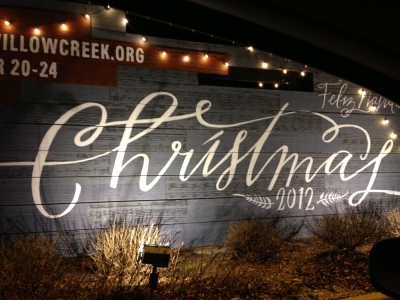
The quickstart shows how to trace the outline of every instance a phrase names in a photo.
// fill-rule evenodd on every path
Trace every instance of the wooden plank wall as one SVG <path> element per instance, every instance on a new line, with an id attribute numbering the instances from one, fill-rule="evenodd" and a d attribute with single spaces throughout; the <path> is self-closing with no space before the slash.
<path id="1" fill-rule="evenodd" d="M 332 207 L 342 210 L 348 205 L 350 196 L 356 194 L 355 204 L 371 182 L 370 191 L 360 205 L 371 209 L 378 206 L 388 209 L 399 201 L 400 189 L 399 138 L 391 138 L 391 133 L 400 131 L 399 107 L 369 90 L 364 98 L 358 92 L 361 87 L 310 68 L 314 77 L 314 92 L 304 92 L 201 86 L 197 82 L 197 73 L 119 66 L 116 88 L 33 82 L 21 82 L 21 102 L 1 104 L 0 111 L 0 234 L 64 230 L 77 237 L 81 246 L 86 231 L 107 226 L 116 217 L 132 222 L 142 218 L 157 220 L 172 233 L 179 232 L 175 239 L 189 244 L 213 244 L 222 242 L 227 223 L 253 217 L 268 219 L 281 218 L 278 226 L 284 230 L 325 213 L 332 213 Z M 273 61 L 272 68 L 279 68 L 282 64 L 293 69 L 301 69 L 303 65 L 261 52 L 256 55 L 241 47 L 216 45 L 151 38 L 153 44 L 224 53 L 229 54 L 231 66 L 260 68 L 260 57 L 269 56 Z M 97 28 L 93 30 L 94 38 L 134 42 L 137 36 Z M 95 140 L 77 146 L 76 137 L 83 129 L 98 125 L 103 129 Z M 128 137 L 135 137 L 119 155 L 117 150 L 126 131 L 126 124 L 134 111 L 138 119 L 127 127 L 133 127 Z M 81 188 L 79 199 L 70 212 L 58 218 L 45 217 L 44 212 L 51 216 L 62 214 L 71 204 L 78 183 Z M 293 158 L 284 164 L 282 151 L 306 160 L 297 170 L 292 169 Z M 33 178 L 40 178 L 40 195 L 43 206 L 41 211 L 33 196 Z M 42 154 L 47 154 L 41 175 L 33 172 L 33 161 Z M 203 123 L 194 115 L 201 100 L 208 100 L 209 110 L 201 115 Z M 122 152 L 125 168 L 118 174 L 112 174 Z M 75 108 L 90 102 L 96 104 L 76 113 L 72 113 Z M 144 104 L 143 99 L 152 93 L 165 93 Z M 181 168 L 192 149 L 193 153 L 184 172 Z M 185 181 L 179 176 L 183 171 L 185 177 L 197 166 L 197 170 Z M 94 128 L 79 139 L 84 142 L 94 133 Z M 102 110 L 107 113 L 107 125 L 101 124 Z M 167 109 L 173 110 L 172 120 L 165 120 Z M 60 118 L 70 111 L 72 117 L 63 123 Z M 248 171 L 253 155 L 256 160 L 253 171 Z M 157 183 L 147 190 L 140 189 L 153 181 Z M 48 138 L 50 130 L 58 130 L 53 139 Z M 376 104 L 378 111 L 368 111 L 371 104 Z M 8 88 L 0 85 L 2 96 Z M 299 235 L 308 235 L 305 226 Z M 390 122 L 387 126 L 382 122 L 386 116 Z M 143 169 L 144 161 L 148 161 L 148 170 Z M 229 167 L 232 177 L 228 185 Z M 119 180 L 111 187 L 116 176 Z M 275 116 L 276 124 L 271 126 Z M 241 161 L 235 165 L 235 158 Z"/>

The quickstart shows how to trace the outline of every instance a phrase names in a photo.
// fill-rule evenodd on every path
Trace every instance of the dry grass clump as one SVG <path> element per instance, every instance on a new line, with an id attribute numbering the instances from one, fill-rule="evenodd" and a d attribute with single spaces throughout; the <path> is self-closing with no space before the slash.
<path id="1" fill-rule="evenodd" d="M 249 261 L 258 262 L 264 262 L 275 257 L 282 245 L 282 240 L 277 230 L 259 219 L 251 219 L 227 225 L 227 234 L 224 240 L 226 248 L 232 252 L 236 258 L 242 258 Z"/>
<path id="2" fill-rule="evenodd" d="M 98 285 L 96 299 L 199 299 L 210 298 L 215 293 L 229 292 L 240 276 L 235 272 L 237 265 L 230 263 L 225 251 L 221 250 L 194 254 L 194 248 L 173 248 L 168 268 L 158 268 L 159 276 L 158 290 L 151 290 L 148 285 L 149 276 L 152 270 L 152 266 L 140 264 L 138 248 L 144 243 L 150 243 L 159 244 L 168 238 L 168 234 L 159 230 L 156 226 L 140 225 L 113 225 L 91 242 L 98 252 L 91 256 L 96 266 L 95 270 L 96 278 L 104 278 L 102 287 Z"/>
<path id="3" fill-rule="evenodd" d="M 57 248 L 56 250 L 57 239 L 52 239 L 46 236 L 40 235 L 28 235 L 30 236 L 15 238 L 7 244 L 2 238 L 0 245 L 0 299 L 55 299 L 61 295 L 66 298 L 72 297 L 76 291 L 75 287 L 80 283 L 76 281 L 69 283 L 69 289 L 65 289 L 65 273 L 69 267 L 62 264 L 63 259 L 57 256 Z"/>
<path id="4" fill-rule="evenodd" d="M 223 292 L 227 293 L 235 284 L 238 278 L 236 271 L 238 266 L 232 263 L 225 250 L 220 250 L 213 251 L 203 247 L 204 253 L 194 253 L 194 248 L 181 249 L 179 256 L 169 267 L 160 272 L 160 284 L 156 294 L 153 295 L 154 299 L 212 299 L 214 295 Z"/>
<path id="5" fill-rule="evenodd" d="M 397 208 L 392 208 L 391 210 L 387 212 L 385 216 L 388 224 L 387 232 L 390 237 L 400 237 L 400 207 L 395 207 Z"/>
<path id="6" fill-rule="evenodd" d="M 346 214 L 341 214 L 325 215 L 321 217 L 317 217 L 313 219 L 312 223 L 308 225 L 310 231 L 313 235 L 326 243 L 331 245 L 337 248 L 337 250 L 350 251 L 354 251 L 356 247 L 372 243 L 382 238 L 386 230 L 386 223 L 378 214 L 359 211 L 358 212 Z"/>
<path id="7" fill-rule="evenodd" d="M 140 264 L 141 247 L 145 244 L 154 244 L 159 245 L 171 242 L 167 233 L 161 231 L 158 226 L 151 224 L 142 224 L 132 225 L 124 223 L 118 225 L 115 221 L 112 225 L 103 232 L 96 234 L 94 239 L 90 240 L 91 246 L 94 254 L 90 255 L 96 266 L 95 271 L 97 275 L 106 277 L 111 280 L 113 284 L 123 286 L 142 285 L 147 282 L 151 270 L 151 266 Z"/>

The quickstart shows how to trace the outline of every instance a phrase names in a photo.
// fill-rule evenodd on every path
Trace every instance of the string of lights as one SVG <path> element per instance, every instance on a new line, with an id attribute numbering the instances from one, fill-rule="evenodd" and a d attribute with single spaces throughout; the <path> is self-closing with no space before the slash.
<path id="1" fill-rule="evenodd" d="M 62 31 L 66 31 L 68 28 L 68 22 L 75 21 L 72 19 L 62 21 L 61 23 L 52 23 L 50 22 L 39 25 L 32 27 L 33 33 L 36 35 L 44 34 L 45 33 L 40 29 L 46 25 L 50 25 L 59 24 Z M 148 39 L 143 35 L 137 32 L 136 33 L 141 37 L 141 41 L 146 43 L 150 47 L 154 48 L 160 51 L 164 57 L 167 55 L 166 47 L 161 47 L 152 45 Z M 95 15 L 106 10 L 111 10 L 111 6 L 107 4 L 104 8 L 90 14 L 86 12 L 86 4 L 85 6 L 85 13 L 82 15 L 87 19 L 91 19 Z M 209 58 L 217 60 L 224 64 L 227 68 L 229 66 L 229 62 L 220 60 L 219 58 L 205 51 L 203 54 L 204 60 Z M 0 20 L 2 20 L 6 26 L 13 26 L 20 30 L 25 29 L 21 27 L 16 26 L 14 22 L 0 16 Z M 181 50 L 182 58 L 183 56 L 183 61 L 188 62 L 191 60 L 188 54 L 187 55 L 188 50 Z M 130 27 L 132 30 L 136 31 L 134 27 L 130 24 L 128 19 L 125 17 L 122 21 L 125 25 Z M 179 49 L 174 49 L 175 54 Z M 126 12 L 127 15 L 133 13 Z"/>
<path id="2" fill-rule="evenodd" d="M 167 56 L 168 53 L 166 45 L 165 47 L 161 47 L 154 45 L 152 45 L 148 39 L 144 36 L 139 33 L 129 22 L 130 21 L 126 18 L 122 21 L 125 25 L 130 27 L 137 35 L 141 36 L 141 41 L 145 42 L 151 47 L 155 48 L 160 51 L 161 51 L 163 57 Z M 222 61 L 217 57 L 212 55 L 207 52 L 204 52 L 203 55 L 204 59 L 212 58 L 220 61 L 226 66 L 228 67 L 230 63 L 226 61 Z M 183 59 L 186 63 L 190 60 L 190 56 L 186 53 L 187 51 L 182 50 L 181 53 L 183 55 Z M 133 13 L 126 12 L 127 15 Z"/>
<path id="3" fill-rule="evenodd" d="M 169 22 L 161 20 L 135 13 L 126 11 L 126 17 L 122 21 L 125 25 L 130 27 L 137 35 L 141 36 L 141 41 L 146 43 L 148 46 L 159 50 L 164 57 L 168 55 L 167 47 L 163 47 L 152 45 L 146 36 L 140 34 L 130 23 L 127 17 L 131 16 L 143 18 L 163 24 L 168 26 L 172 26 L 180 29 L 207 36 L 226 42 L 239 47 L 245 47 L 252 56 L 253 54 L 260 63 L 260 67 L 264 69 L 270 68 L 276 70 L 282 70 L 282 74 L 288 74 L 288 72 L 298 72 L 300 76 L 304 77 L 307 73 L 306 71 L 308 67 L 306 64 L 303 69 L 290 68 L 273 64 L 270 59 L 265 59 L 264 54 L 262 55 L 256 52 L 253 46 L 246 46 L 239 42 L 229 40 L 225 38 L 208 33 Z M 89 14 L 86 10 L 86 4 L 85 6 L 85 11 L 83 15 L 84 18 L 89 19 L 101 12 L 107 10 L 111 10 L 111 6 L 107 4 L 104 8 Z M 43 24 L 32 27 L 33 33 L 37 35 L 43 34 L 40 28 L 49 25 L 54 25 L 54 23 L 43 23 Z M 20 30 L 23 29 L 15 25 L 13 21 L 0 16 L 0 18 L 6 26 L 14 26 Z M 64 31 L 68 29 L 68 22 L 75 21 L 70 19 L 60 22 L 60 29 Z M 207 52 L 203 52 L 204 59 L 215 59 L 220 60 L 219 58 L 212 55 L 212 53 Z M 181 50 L 183 61 L 188 62 L 190 61 L 190 57 L 187 53 L 187 50 Z M 363 97 L 367 96 L 367 92 L 363 87 L 357 91 Z M 369 111 L 374 112 L 378 111 L 376 104 L 369 107 Z M 386 116 L 382 122 L 385 125 L 389 124 L 389 119 Z M 286 84 L 284 83 L 273 83 L 274 88 L 279 88 L 281 84 Z M 220 61 L 227 67 L 229 67 L 229 61 Z M 396 139 L 397 135 L 394 131 L 390 136 Z M 257 84 L 261 88 L 265 85 L 262 81 Z M 274 55 L 271 53 L 265 54 L 270 57 Z M 290 59 L 284 59 L 289 62 L 290 62 Z"/>
<path id="4" fill-rule="evenodd" d="M 263 58 L 259 55 L 254 53 L 254 48 L 251 46 L 247 48 L 244 44 L 229 40 L 225 38 L 201 31 L 176 24 L 135 13 L 127 11 L 126 14 L 128 17 L 129 15 L 143 18 L 157 22 L 170 26 L 189 31 L 195 33 L 215 38 L 222 41 L 231 43 L 239 47 L 246 47 L 256 58 L 260 60 L 260 67 L 266 69 L 270 67 L 274 69 L 281 69 L 285 75 L 287 72 L 287 68 L 283 68 L 272 63 Z M 85 7 L 85 13 L 82 15 L 87 19 L 91 19 L 95 15 L 106 10 L 111 10 L 111 6 L 109 5 L 104 6 L 104 8 L 90 14 L 86 12 L 86 4 Z M 33 32 L 35 35 L 39 35 L 43 32 L 39 29 L 45 25 L 49 25 L 49 23 L 45 24 L 37 25 L 33 28 Z M 129 21 L 126 17 L 121 21 L 127 26 L 128 26 L 139 35 L 141 34 L 136 31 L 134 27 L 129 23 Z M 19 29 L 23 29 L 18 27 L 10 20 L 0 17 L 4 22 L 8 26 L 14 26 Z M 61 29 L 65 31 L 68 27 L 68 21 L 74 21 L 72 20 L 65 20 L 60 23 Z M 158 46 L 153 46 L 145 36 L 141 35 L 141 40 L 147 43 L 150 47 L 154 47 L 159 48 Z M 205 59 L 211 58 L 219 60 L 218 58 L 213 56 L 208 53 L 204 52 L 203 55 Z M 305 76 L 307 73 L 303 70 L 293 69 L 289 69 L 292 71 L 299 72 L 300 76 Z M 188 55 L 184 53 L 186 51 L 182 51 L 183 59 L 186 63 L 189 59 Z M 220 61 L 227 67 L 229 67 L 229 61 Z M 163 56 L 167 55 L 166 50 L 160 49 L 158 50 L 162 51 Z M 272 53 L 268 53 L 269 56 L 272 56 Z M 276 87 L 280 87 L 278 83 Z"/>
<path id="5" fill-rule="evenodd" d="M 374 102 L 369 108 L 369 111 L 372 112 L 378 112 L 379 108 Z M 361 95 L 362 98 L 366 96 L 367 94 L 367 90 L 363 88 L 361 88 L 358 90 L 358 94 Z M 382 121 L 382 124 L 387 125 L 389 124 L 389 119 L 385 116 Z M 392 132 L 390 136 L 391 136 L 392 139 L 394 139 L 397 137 L 397 133 L 396 132 Z"/>
<path id="6" fill-rule="evenodd" d="M 260 60 L 260 64 L 261 68 L 266 69 L 271 66 L 274 69 L 282 69 L 283 74 L 287 74 L 288 70 L 280 66 L 275 65 L 267 60 L 263 58 L 259 55 L 255 53 L 253 46 L 245 46 L 245 44 L 232 41 L 228 39 L 198 30 L 191 28 L 183 26 L 162 20 L 139 14 L 126 11 L 126 14 L 160 23 L 169 26 L 173 26 L 177 28 L 192 32 L 193 33 L 197 33 L 206 36 L 215 38 L 225 42 L 227 42 L 237 46 L 246 48 L 254 55 L 255 55 L 258 60 Z M 290 69 L 290 71 L 299 72 L 300 76 L 304 77 L 306 74 L 307 65 L 305 65 L 304 70 L 294 69 Z M 126 18 L 125 23 L 134 31 L 139 34 L 130 24 Z M 279 88 L 281 83 L 275 83 L 273 88 Z M 229 61 L 223 62 L 225 66 L 229 66 Z M 208 58 L 209 56 L 206 52 L 203 57 Z M 186 55 L 183 60 L 188 61 L 189 59 Z M 259 87 L 263 87 L 263 83 L 259 83 Z M 143 36 L 142 39 L 143 41 L 147 41 Z M 163 55 L 167 55 L 165 51 L 163 51 Z M 272 56 L 272 53 L 268 53 L 268 56 Z M 286 60 L 290 62 L 290 59 L 286 59 Z"/>

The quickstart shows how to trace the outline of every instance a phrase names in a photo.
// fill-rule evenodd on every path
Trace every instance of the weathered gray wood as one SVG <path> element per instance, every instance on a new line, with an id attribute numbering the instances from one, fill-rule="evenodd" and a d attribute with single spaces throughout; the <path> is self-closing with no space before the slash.
<path id="1" fill-rule="evenodd" d="M 92 101 L 98 103 L 109 102 L 109 87 L 88 86 L 71 84 L 51 83 L 33 82 L 23 81 L 21 89 L 21 99 L 25 105 L 31 102 L 36 104 L 45 103 L 54 104 L 55 100 L 60 104 L 62 103 L 72 105 L 75 103 L 80 104 L 81 101 L 89 102 Z"/>
<path id="2" fill-rule="evenodd" d="M 399 107 L 372 92 L 363 97 L 357 92 L 361 87 L 313 69 L 314 92 L 301 92 L 209 86 L 198 86 L 197 73 L 119 66 L 118 83 L 114 88 L 32 82 L 22 82 L 20 104 L 1 105 L 0 113 L 0 234 L 43 231 L 53 234 L 61 230 L 76 239 L 77 252 L 87 241 L 86 234 L 106 227 L 115 220 L 136 223 L 141 220 L 158 222 L 172 233 L 179 232 L 175 240 L 198 245 L 222 243 L 227 224 L 249 218 L 260 218 L 268 221 L 279 219 L 277 227 L 288 235 L 295 226 L 325 214 L 346 211 L 349 207 L 349 196 L 373 186 L 359 207 L 372 212 L 375 208 L 388 210 L 399 202 L 400 156 L 400 139 L 390 137 L 393 132 L 400 133 Z M 188 42 L 149 37 L 150 45 L 228 54 L 231 66 L 260 68 L 263 60 L 270 62 L 270 69 L 304 70 L 304 65 L 257 50 L 251 52 L 244 47 Z M 139 35 L 126 34 L 122 19 L 126 13 L 112 9 L 108 12 L 99 6 L 87 6 L 88 12 L 98 11 L 92 18 L 93 38 L 143 44 Z M 98 125 L 102 117 L 100 107 L 90 107 L 74 115 L 60 127 L 51 127 L 67 112 L 88 101 L 102 105 L 107 113 L 107 122 L 118 122 L 103 128 L 101 134 L 93 142 L 82 147 L 76 145 L 74 139 L 81 130 Z M 72 211 L 60 218 L 50 219 L 43 215 L 36 205 L 32 193 L 33 165 L 41 146 L 49 148 L 41 174 L 40 187 L 41 204 L 48 214 L 59 214 L 66 210 L 73 199 L 77 183 L 81 188 L 80 196 Z M 66 4 L 32 1 L 26 5 L 20 1 L 0 0 L 1 4 L 84 13 L 85 4 Z M 117 152 L 131 114 L 143 108 L 133 124 L 129 139 L 151 127 L 147 134 L 133 141 L 122 151 L 124 168 L 118 174 Z M 186 116 L 179 120 L 164 122 L 156 128 L 154 124 L 171 106 L 173 96 L 178 100 L 171 117 Z M 203 100 L 211 101 L 211 108 L 202 114 L 205 124 L 194 115 L 198 103 Z M 156 91 L 172 94 L 157 96 L 144 107 L 141 101 Z M 52 141 L 42 141 L 51 128 L 59 130 Z M 284 112 L 273 127 L 269 127 L 273 119 L 287 103 Z M 394 142 L 390 153 L 382 153 L 385 144 L 391 146 L 390 138 Z M 145 191 L 140 188 L 154 181 L 158 182 L 150 189 Z M 187 169 L 181 168 L 192 149 L 193 155 L 187 163 Z M 307 228 L 303 226 L 299 236 L 308 236 Z M 119 177 L 115 187 L 110 187 L 114 175 Z M 143 156 L 149 161 L 148 170 L 144 170 Z M 368 109 L 373 103 L 379 108 L 374 113 Z M 210 149 L 214 143 L 219 144 L 211 156 Z M 233 180 L 227 185 L 230 166 Z M 386 126 L 382 123 L 384 116 L 391 121 Z M 180 149 L 175 158 L 173 144 Z M 261 147 L 254 152 L 254 147 L 259 140 Z M 248 169 L 254 156 L 254 170 Z M 84 141 L 93 131 L 82 136 Z M 235 164 L 236 153 L 240 162 Z M 367 149 L 368 138 L 372 146 Z M 140 156 L 128 163 L 136 155 Z"/>
<path id="3" fill-rule="evenodd" d="M 134 82 L 151 82 L 153 81 L 161 83 L 166 83 L 187 84 L 198 85 L 197 73 L 172 70 L 156 69 L 150 69 L 133 67 L 125 66 L 118 66 L 118 86 L 130 86 Z"/>
<path id="4" fill-rule="evenodd" d="M 30 124 L 30 126 L 23 126 L 21 127 L 14 124 L 0 123 L 0 136 L 1 140 L 0 147 L 1 150 L 18 151 L 27 150 L 38 149 L 40 144 L 40 126 L 34 124 Z M 15 119 L 17 125 L 19 120 L 20 122 L 23 120 Z"/>
<path id="5" fill-rule="evenodd" d="M 132 97 L 132 93 L 136 93 L 135 98 L 131 99 L 137 101 L 142 99 L 152 93 L 157 92 L 165 92 L 173 94 L 177 99 L 179 103 L 188 101 L 188 97 L 192 105 L 202 100 L 208 100 L 212 102 L 214 107 L 214 101 L 220 105 L 226 104 L 225 109 L 243 107 L 251 110 L 262 109 L 278 110 L 281 108 L 279 104 L 279 91 L 238 88 L 207 86 L 187 86 L 175 84 L 163 83 L 158 84 L 150 81 L 143 80 L 133 81 L 133 80 L 123 85 L 119 85 L 119 88 L 111 88 L 111 98 L 116 100 L 125 101 L 129 99 L 123 98 L 128 96 Z M 253 102 L 256 106 L 252 106 Z M 234 100 L 238 101 L 236 104 Z"/>
<path id="6" fill-rule="evenodd" d="M 209 177 L 205 178 L 198 176 L 192 176 L 187 182 L 183 182 L 173 177 L 166 178 L 167 196 L 168 199 L 197 199 L 201 198 L 206 199 L 224 197 L 229 197 L 234 194 L 250 194 L 266 196 L 276 195 L 279 189 L 287 184 L 287 176 L 281 174 L 277 179 L 272 191 L 268 190 L 271 180 L 273 176 L 262 174 L 255 183 L 248 187 L 244 178 L 236 176 L 228 186 L 223 190 L 216 190 L 217 183 L 215 179 Z M 293 187 L 300 187 L 304 186 L 304 174 L 295 174 L 292 179 L 290 188 Z M 316 176 L 311 185 L 316 187 L 316 188 L 324 186 L 324 176 Z M 226 181 L 222 181 L 222 188 Z"/>
<path id="7" fill-rule="evenodd" d="M 41 175 L 42 178 L 52 178 L 83 177 L 87 176 L 96 177 L 108 177 L 112 175 L 116 153 L 112 153 L 98 157 L 99 152 L 50 151 L 46 159 L 46 163 L 56 163 L 60 165 L 44 165 Z M 28 178 L 32 176 L 33 163 L 38 153 L 37 151 L 0 151 L 2 161 L 0 171 L 0 178 Z M 359 139 L 351 139 L 351 144 L 343 146 L 346 151 L 350 151 L 353 156 L 346 164 L 346 172 L 353 172 L 357 171 L 378 156 L 379 151 L 371 151 L 365 160 L 361 158 L 365 156 L 365 143 L 358 145 L 354 143 Z M 157 176 L 172 156 L 172 152 L 145 152 L 149 159 L 149 167 L 147 172 L 148 176 Z M 297 165 L 307 157 L 312 158 L 311 167 L 311 172 L 313 172 L 327 161 L 334 154 L 324 153 L 298 153 Z M 385 155 L 381 163 L 380 169 L 390 173 L 396 173 L 400 171 L 400 167 L 397 163 L 399 158 L 398 151 Z M 194 176 L 202 176 L 204 162 L 200 164 L 201 159 L 207 154 L 203 152 L 195 152 L 186 169 L 185 177 L 199 164 Z M 138 158 L 126 166 L 120 177 L 135 176 L 140 176 L 143 166 L 143 158 Z M 178 180 L 178 175 L 181 171 L 184 157 L 178 156 L 162 176 L 175 176 Z M 252 153 L 236 166 L 235 176 L 244 180 L 249 171 L 249 163 Z M 272 176 L 277 169 L 281 154 L 277 153 L 261 174 Z M 258 163 L 254 174 L 273 156 L 275 152 L 262 152 L 257 159 Z M 229 158 L 208 176 L 216 181 L 224 170 L 230 166 Z M 294 158 L 291 158 L 283 167 L 279 174 L 284 178 L 293 172 L 289 170 L 294 164 Z M 209 168 L 211 170 L 227 155 L 223 153 L 216 153 Z M 293 173 L 304 176 L 310 161 L 306 161 Z M 332 169 L 348 154 L 344 153 L 337 156 L 333 163 Z M 127 151 L 125 155 L 125 161 L 137 155 L 137 151 Z M 381 151 L 382 143 L 378 146 L 370 148 Z M 341 169 L 337 168 L 332 172 L 336 175 Z M 370 173 L 367 168 L 359 173 Z M 290 151 L 287 157 L 297 152 Z M 239 158 L 246 153 L 241 152 Z M 324 173 L 323 168 L 318 174 Z M 23 165 L 16 167 L 18 163 Z"/>

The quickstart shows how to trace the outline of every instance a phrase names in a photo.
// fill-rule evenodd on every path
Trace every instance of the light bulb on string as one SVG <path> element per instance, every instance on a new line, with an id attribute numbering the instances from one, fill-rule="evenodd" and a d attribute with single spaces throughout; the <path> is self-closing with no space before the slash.
<path id="1" fill-rule="evenodd" d="M 377 109 L 376 105 L 374 104 L 370 109 L 370 111 L 376 111 Z"/>
<path id="2" fill-rule="evenodd" d="M 268 67 L 268 63 L 267 62 L 263 62 L 262 65 L 263 68 L 267 68 Z"/>
<path id="3" fill-rule="evenodd" d="M 252 46 L 249 46 L 247 49 L 251 52 L 254 50 Z"/>
<path id="4" fill-rule="evenodd" d="M 263 83 L 260 82 L 259 85 L 259 87 L 263 87 Z"/>
<path id="5" fill-rule="evenodd" d="M 40 34 L 40 30 L 36 27 L 35 29 L 34 27 L 34 32 L 36 35 Z"/>
<path id="6" fill-rule="evenodd" d="M 287 69 L 283 69 L 283 73 L 286 74 L 287 74 Z"/>
<path id="7" fill-rule="evenodd" d="M 111 8 L 110 5 L 107 5 L 106 8 L 108 10 Z"/>
<path id="8" fill-rule="evenodd" d="M 229 62 L 225 62 L 224 64 L 227 68 L 229 66 Z"/>
<path id="9" fill-rule="evenodd" d="M 278 88 L 279 86 L 278 82 L 277 84 L 276 82 L 274 85 L 275 88 Z"/>
<path id="10" fill-rule="evenodd" d="M 142 36 L 141 39 L 144 43 L 146 41 L 146 37 Z"/>
<path id="11" fill-rule="evenodd" d="M 90 19 L 90 15 L 86 13 L 84 16 L 86 19 Z"/>
<path id="12" fill-rule="evenodd" d="M 208 59 L 209 55 L 206 53 L 202 56 L 206 59 Z"/>
<path id="13" fill-rule="evenodd" d="M 389 121 L 385 116 L 383 123 L 384 124 L 388 124 L 389 122 Z"/>
<path id="14" fill-rule="evenodd" d="M 187 61 L 185 62 L 189 61 L 189 56 L 187 55 L 184 56 L 184 61 Z"/>
<path id="15" fill-rule="evenodd" d="M 128 19 L 124 18 L 123 21 L 124 24 L 127 24 L 128 23 Z"/>
<path id="16" fill-rule="evenodd" d="M 166 56 L 167 52 L 166 54 L 166 51 L 162 51 L 162 55 L 165 56 Z"/>
<path id="17" fill-rule="evenodd" d="M 303 77 L 306 75 L 304 71 L 301 71 L 300 75 Z"/>
<path id="18" fill-rule="evenodd" d="M 397 136 L 397 135 L 394 131 L 391 135 L 392 138 L 396 138 Z"/>
<path id="19" fill-rule="evenodd" d="M 9 26 L 11 23 L 10 21 L 6 20 L 5 21 L 5 25 Z"/>
<path id="20" fill-rule="evenodd" d="M 62 30 L 66 30 L 67 28 L 66 24 L 64 23 L 63 22 L 61 26 Z"/>

